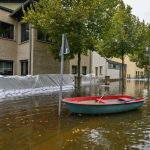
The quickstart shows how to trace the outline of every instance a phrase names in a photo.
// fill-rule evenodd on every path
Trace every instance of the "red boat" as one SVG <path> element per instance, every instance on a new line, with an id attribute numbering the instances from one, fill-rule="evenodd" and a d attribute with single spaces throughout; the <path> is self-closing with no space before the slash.
<path id="1" fill-rule="evenodd" d="M 67 98 L 63 99 L 63 101 L 68 109 L 72 112 L 74 113 L 91 114 L 100 114 L 117 113 L 124 112 L 134 110 L 140 108 L 144 103 L 144 98 L 135 98 L 131 96 L 122 96 L 119 95 L 115 96 L 97 96 L 79 97 Z"/>

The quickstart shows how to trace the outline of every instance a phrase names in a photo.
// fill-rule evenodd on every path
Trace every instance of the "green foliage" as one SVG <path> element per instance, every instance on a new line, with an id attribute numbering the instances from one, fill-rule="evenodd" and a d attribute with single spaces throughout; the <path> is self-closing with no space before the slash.
<path id="1" fill-rule="evenodd" d="M 130 55 L 131 60 L 135 62 L 136 62 L 137 66 L 141 68 L 143 68 L 145 66 L 149 65 L 149 61 L 150 53 L 148 50 L 146 53 L 146 48 L 149 48 L 150 51 L 150 26 L 148 23 L 146 26 L 144 22 L 140 23 L 140 21 L 137 26 L 137 32 L 138 38 L 137 45 L 138 43 L 138 48 L 137 52 L 136 50 L 134 54 Z"/>
<path id="2" fill-rule="evenodd" d="M 123 2 L 120 2 L 113 17 L 112 17 L 110 26 L 109 30 L 105 33 L 104 37 L 100 40 L 100 44 L 96 46 L 98 46 L 99 52 L 101 55 L 110 58 L 108 57 L 113 57 L 122 58 L 122 56 L 132 54 L 132 55 L 136 53 L 138 50 L 142 48 L 143 44 L 142 39 L 144 38 L 144 34 L 142 30 L 144 29 L 142 25 L 139 20 L 135 16 L 131 14 L 131 7 L 127 5 L 126 7 Z"/>
<path id="3" fill-rule="evenodd" d="M 58 57 L 58 53 L 61 45 L 61 37 L 62 33 L 67 33 L 67 35 L 71 52 L 69 55 L 70 59 L 71 58 L 79 52 L 85 54 L 86 54 L 88 50 L 95 50 L 95 45 L 97 45 L 98 41 L 103 35 L 109 26 L 110 19 L 113 15 L 114 11 L 116 8 L 119 0 L 111 0 L 113 1 L 107 0 L 39 0 L 39 1 L 33 4 L 27 12 L 24 11 L 24 15 L 23 19 L 25 22 L 29 22 L 33 24 L 36 29 L 49 33 L 51 37 L 52 41 L 55 41 L 55 43 L 51 43 L 50 47 L 50 51 L 51 49 L 55 55 L 55 57 Z"/>

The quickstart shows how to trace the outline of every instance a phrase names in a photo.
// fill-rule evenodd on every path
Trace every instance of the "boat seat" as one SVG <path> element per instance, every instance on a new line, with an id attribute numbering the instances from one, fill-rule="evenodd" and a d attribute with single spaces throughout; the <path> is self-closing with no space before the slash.
<path id="1" fill-rule="evenodd" d="M 125 98 L 119 98 L 118 100 L 127 102 L 133 100 L 131 98 L 127 98 L 123 97 Z"/>

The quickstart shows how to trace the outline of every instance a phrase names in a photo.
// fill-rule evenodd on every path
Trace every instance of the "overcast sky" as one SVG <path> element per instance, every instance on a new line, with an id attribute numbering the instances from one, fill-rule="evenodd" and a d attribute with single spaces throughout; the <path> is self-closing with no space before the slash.
<path id="1" fill-rule="evenodd" d="M 126 4 L 130 5 L 133 9 L 132 10 L 132 14 L 136 15 L 137 16 L 138 16 L 141 21 L 144 20 L 146 21 L 144 22 L 150 23 L 150 0 L 123 0 L 125 3 Z"/>

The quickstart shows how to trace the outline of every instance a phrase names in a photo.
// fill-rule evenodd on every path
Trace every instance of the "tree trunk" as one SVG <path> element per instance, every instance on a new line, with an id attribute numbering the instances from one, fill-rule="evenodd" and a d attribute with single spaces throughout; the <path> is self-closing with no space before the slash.
<path id="1" fill-rule="evenodd" d="M 78 52 L 78 69 L 77 82 L 77 91 L 79 96 L 80 90 L 81 80 L 80 73 L 81 59 L 81 54 L 82 53 Z"/>
<path id="2" fill-rule="evenodd" d="M 122 50 L 122 96 L 124 93 L 124 86 L 125 88 L 124 81 L 124 50 Z"/>

